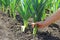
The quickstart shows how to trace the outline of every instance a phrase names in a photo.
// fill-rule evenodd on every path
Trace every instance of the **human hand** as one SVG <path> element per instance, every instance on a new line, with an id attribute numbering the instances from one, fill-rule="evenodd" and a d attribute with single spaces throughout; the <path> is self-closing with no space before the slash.
<path id="1" fill-rule="evenodd" d="M 45 26 L 45 24 L 41 22 L 35 22 L 37 23 L 32 23 L 32 25 L 33 29 L 36 24 L 38 28 L 44 28 Z"/>

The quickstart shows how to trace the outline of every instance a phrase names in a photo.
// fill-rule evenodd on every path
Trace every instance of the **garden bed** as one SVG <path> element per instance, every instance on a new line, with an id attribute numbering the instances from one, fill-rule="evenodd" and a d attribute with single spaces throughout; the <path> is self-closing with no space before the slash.
<path id="1" fill-rule="evenodd" d="M 22 17 L 21 19 L 19 16 L 18 14 L 17 16 L 17 20 L 13 20 L 12 18 L 8 16 L 9 15 L 1 12 L 0 15 L 0 40 L 60 40 L 60 21 L 59 21 L 56 23 L 55 24 L 51 24 L 48 28 L 40 29 L 38 31 L 36 37 L 33 37 L 32 33 L 32 29 L 30 24 L 29 26 L 28 24 L 29 28 L 27 28 L 25 32 L 21 32 L 21 25 L 23 25 Z"/>

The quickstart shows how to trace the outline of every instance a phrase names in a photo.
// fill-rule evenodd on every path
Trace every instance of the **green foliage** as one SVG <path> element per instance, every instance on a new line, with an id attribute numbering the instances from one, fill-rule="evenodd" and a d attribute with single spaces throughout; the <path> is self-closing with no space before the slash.
<path id="1" fill-rule="evenodd" d="M 4 11 L 9 5 L 10 3 L 10 0 L 0 0 L 0 6 L 2 9 L 4 13 Z"/>
<path id="2" fill-rule="evenodd" d="M 10 13 L 11 11 L 10 16 L 13 16 L 14 20 L 16 17 L 15 9 L 16 7 L 16 1 L 18 0 L 10 0 Z"/>
<path id="3" fill-rule="evenodd" d="M 49 9 L 54 12 L 59 8 L 60 4 L 60 0 L 49 0 L 48 3 L 48 9 Z"/>
<path id="4" fill-rule="evenodd" d="M 24 28 L 22 30 L 24 29 L 25 31 L 25 29 L 28 25 L 28 19 L 29 19 L 31 15 L 29 11 L 29 8 L 26 2 L 28 1 L 26 0 L 21 0 L 21 4 L 20 5 L 17 9 L 20 15 L 23 19 L 24 23 Z"/>
<path id="5" fill-rule="evenodd" d="M 46 5 L 48 1 L 49 0 L 31 0 L 29 5 L 29 2 L 28 5 L 30 9 L 31 14 L 34 20 L 34 22 L 41 21 L 42 19 L 40 18 L 45 17 L 44 15 L 45 13 L 44 12 Z M 33 30 L 33 34 L 36 35 L 36 34 L 37 30 L 36 32 L 37 27 L 35 26 Z"/>
<path id="6" fill-rule="evenodd" d="M 8 11 L 9 10 L 10 11 L 10 15 L 12 17 L 15 19 L 16 16 L 16 12 L 15 11 L 16 10 L 16 6 L 18 2 L 17 0 L 0 0 L 0 6 L 2 8 L 3 11 L 3 13 L 5 10 Z M 10 9 L 10 10 L 9 9 Z"/>

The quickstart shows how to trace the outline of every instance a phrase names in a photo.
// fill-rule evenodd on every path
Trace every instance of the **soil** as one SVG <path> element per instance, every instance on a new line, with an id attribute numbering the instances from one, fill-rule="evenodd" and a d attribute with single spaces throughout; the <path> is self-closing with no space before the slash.
<path id="1" fill-rule="evenodd" d="M 13 18 L 9 17 L 8 14 L 0 12 L 0 40 L 60 40 L 60 21 L 57 22 L 53 24 L 49 25 L 49 27 L 42 29 L 38 29 L 38 31 L 36 36 L 35 38 L 32 34 L 32 29 L 34 28 L 31 28 L 31 25 L 27 25 L 30 26 L 24 31 L 26 32 L 21 32 L 21 25 L 23 25 L 23 23 L 22 19 L 18 14 L 16 18 L 18 20 L 13 20 Z M 30 20 L 32 19 L 28 19 Z M 30 22 L 32 21 L 28 21 Z"/>

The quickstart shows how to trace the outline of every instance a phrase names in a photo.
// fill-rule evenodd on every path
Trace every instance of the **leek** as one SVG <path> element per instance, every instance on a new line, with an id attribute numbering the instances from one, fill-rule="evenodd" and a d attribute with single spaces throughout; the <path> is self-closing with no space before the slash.
<path id="1" fill-rule="evenodd" d="M 16 16 L 15 10 L 16 6 L 16 1 L 18 0 L 10 0 L 10 13 L 11 11 L 10 16 L 12 16 L 15 20 Z"/>
<path id="2" fill-rule="evenodd" d="M 41 21 L 42 21 L 42 16 L 44 19 L 45 16 L 44 15 L 45 13 L 44 12 L 46 5 L 48 1 L 49 0 L 31 0 L 31 5 L 29 5 L 30 7 L 30 11 L 32 16 L 34 20 L 34 22 Z M 38 29 L 36 25 L 33 29 L 33 35 L 35 35 L 36 37 L 37 29 Z"/>
<path id="3" fill-rule="evenodd" d="M 21 0 L 20 3 L 19 7 L 17 9 L 20 15 L 23 19 L 24 26 L 22 26 L 23 28 L 22 29 L 23 31 L 22 32 L 26 31 L 25 30 L 28 26 L 28 19 L 29 19 L 31 15 L 29 11 L 29 8 L 26 2 L 28 1 L 26 0 Z"/>
<path id="4" fill-rule="evenodd" d="M 7 12 L 6 8 L 7 9 L 10 3 L 10 0 L 0 0 L 1 3 L 0 4 L 2 7 L 3 12 L 6 10 Z"/>

